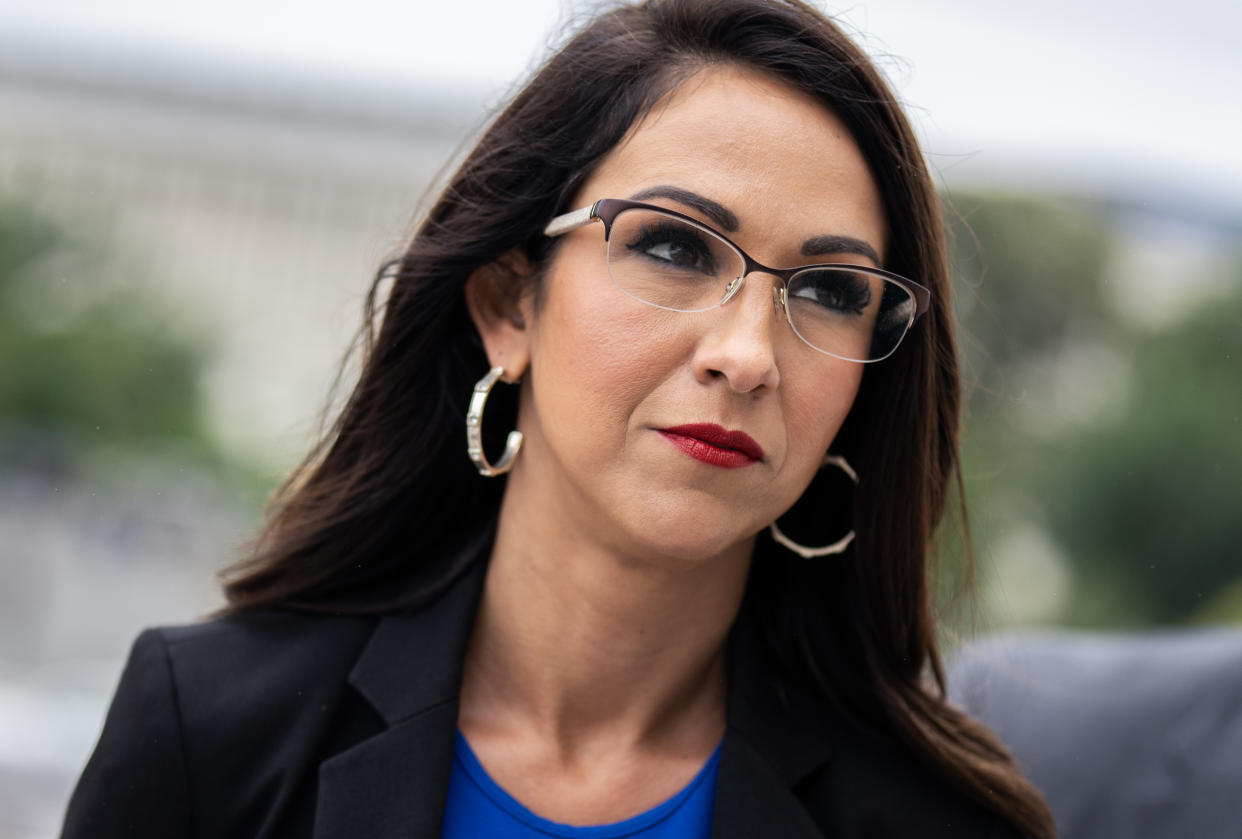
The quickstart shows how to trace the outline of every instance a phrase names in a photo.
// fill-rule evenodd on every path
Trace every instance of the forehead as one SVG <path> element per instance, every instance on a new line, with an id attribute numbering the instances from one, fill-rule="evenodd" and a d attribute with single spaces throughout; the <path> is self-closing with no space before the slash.
<path id="1" fill-rule="evenodd" d="M 575 206 L 604 197 L 627 197 L 656 185 L 683 187 L 725 205 L 739 217 L 739 235 L 771 241 L 778 234 L 790 239 L 824 234 L 851 235 L 869 242 L 883 254 L 885 230 L 881 198 L 865 161 L 848 129 L 835 114 L 799 90 L 760 71 L 729 65 L 709 67 L 694 74 L 635 126 L 598 167 L 581 190 Z"/>

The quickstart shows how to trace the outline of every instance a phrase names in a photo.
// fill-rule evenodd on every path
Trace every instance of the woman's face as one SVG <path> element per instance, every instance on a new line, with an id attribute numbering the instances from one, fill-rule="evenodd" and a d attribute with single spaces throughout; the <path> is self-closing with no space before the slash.
<path id="1" fill-rule="evenodd" d="M 524 300 L 524 329 L 513 329 L 497 362 L 524 371 L 518 424 L 526 439 L 508 488 L 544 509 L 572 534 L 633 556 L 661 555 L 696 561 L 749 547 L 752 537 L 790 507 L 810 482 L 855 399 L 864 366 L 818 353 L 800 341 L 774 303 L 772 289 L 780 281 L 759 271 L 748 276 L 739 294 L 722 307 L 694 314 L 654 308 L 622 293 L 608 277 L 603 226 L 595 222 L 565 236 L 545 275 L 539 307 Z M 849 236 L 883 255 L 886 242 L 880 195 L 853 139 L 839 119 L 800 92 L 760 72 L 724 65 L 699 72 L 634 128 L 585 183 L 571 208 L 586 206 L 601 198 L 636 198 L 686 213 L 718 229 L 762 264 L 785 267 L 818 262 L 875 263 L 864 256 L 806 248 L 811 239 Z M 707 439 L 702 424 L 744 433 L 763 451 L 739 454 Z M 704 212 L 712 204 L 733 216 L 729 224 Z"/>

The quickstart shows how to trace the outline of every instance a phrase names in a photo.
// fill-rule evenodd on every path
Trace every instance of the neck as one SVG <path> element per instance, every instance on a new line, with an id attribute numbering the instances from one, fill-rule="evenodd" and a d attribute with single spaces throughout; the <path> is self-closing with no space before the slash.
<path id="1" fill-rule="evenodd" d="M 524 515 L 510 500 L 514 494 L 505 495 L 495 545 L 463 672 L 461 723 L 464 728 L 489 736 L 521 731 L 549 743 L 566 756 L 610 748 L 670 745 L 700 749 L 704 742 L 716 743 L 724 731 L 725 641 L 741 601 L 749 565 L 750 543 L 739 545 L 724 554 L 692 562 L 682 559 L 630 555 L 587 538 L 578 538 L 559 521 L 537 526 L 548 517 Z"/>

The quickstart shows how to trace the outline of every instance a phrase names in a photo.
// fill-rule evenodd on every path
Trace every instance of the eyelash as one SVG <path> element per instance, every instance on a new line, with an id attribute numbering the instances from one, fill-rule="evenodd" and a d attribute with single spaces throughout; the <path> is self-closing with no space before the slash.
<path id="1" fill-rule="evenodd" d="M 845 286 L 845 279 L 843 275 L 838 282 L 826 290 L 830 292 L 835 296 L 841 296 L 845 298 L 840 306 L 832 306 L 816 303 L 824 308 L 857 315 L 861 315 L 870 302 L 872 297 L 870 287 L 865 284 L 852 282 Z M 820 291 L 819 287 L 809 285 L 805 287 Z M 794 293 L 795 298 L 803 296 Z"/>
<path id="2" fill-rule="evenodd" d="M 699 258 L 705 260 L 708 264 L 700 269 L 712 274 L 715 267 L 712 263 L 710 248 L 706 245 L 702 237 L 683 225 L 661 221 L 653 229 L 646 226 L 641 227 L 642 236 L 624 246 L 629 250 L 639 253 L 655 260 L 659 258 L 649 256 L 646 252 L 658 245 L 681 245 L 694 253 Z"/>

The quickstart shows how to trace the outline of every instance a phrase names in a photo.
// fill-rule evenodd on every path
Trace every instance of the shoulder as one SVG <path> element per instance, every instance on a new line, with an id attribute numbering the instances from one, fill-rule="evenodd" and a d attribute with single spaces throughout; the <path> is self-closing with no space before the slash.
<path id="1" fill-rule="evenodd" d="M 802 783 L 800 794 L 811 815 L 822 825 L 833 825 L 832 835 L 865 836 L 978 837 L 982 839 L 1017 839 L 1018 832 L 1001 818 L 952 786 L 940 773 L 893 740 L 860 728 L 838 729 L 834 732 L 832 757 Z"/>
<path id="2" fill-rule="evenodd" d="M 175 685 L 184 720 L 189 725 L 198 714 L 208 714 L 213 721 L 235 716 L 239 710 L 252 714 L 257 709 L 292 704 L 304 706 L 311 694 L 339 691 L 355 658 L 374 627 L 374 619 L 315 615 L 273 610 L 236 615 L 197 624 L 146 630 L 135 643 L 133 656 L 151 654 L 146 648 L 161 650 L 167 661 L 168 676 Z"/>
<path id="3" fill-rule="evenodd" d="M 1017 835 L 1008 823 L 952 785 L 942 770 L 921 758 L 888 730 L 866 724 L 802 679 L 793 677 L 769 651 L 751 625 L 744 625 L 731 639 L 730 725 L 764 761 L 750 766 L 761 774 L 767 768 L 792 791 L 821 834 L 836 837 L 976 837 L 980 839 L 1008 839 Z M 735 780 L 736 792 L 749 794 L 753 781 L 743 777 Z"/>
<path id="4" fill-rule="evenodd" d="M 66 815 L 64 836 L 112 836 L 227 835 L 259 829 L 252 819 L 275 808 L 275 799 L 295 799 L 317 765 L 317 755 L 339 723 L 342 705 L 348 701 L 348 672 L 374 627 L 374 619 L 321 616 L 274 611 L 231 616 L 194 625 L 147 629 L 134 642 L 97 745 L 81 777 Z"/>
<path id="5" fill-rule="evenodd" d="M 241 779 L 252 779 L 256 785 L 268 784 L 298 769 L 314 767 L 322 743 L 327 738 L 350 694 L 348 674 L 375 626 L 374 619 L 311 615 L 276 610 L 234 616 L 195 625 L 148 630 L 136 641 L 135 651 L 152 646 L 162 651 L 180 731 L 180 740 L 195 791 L 227 790 Z"/>

